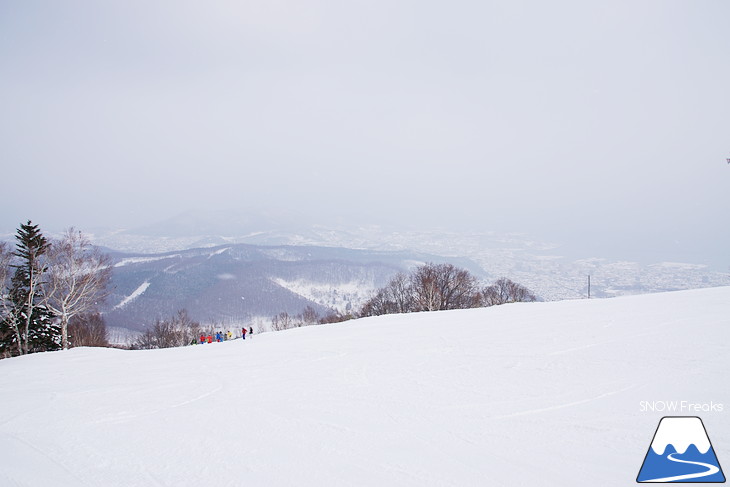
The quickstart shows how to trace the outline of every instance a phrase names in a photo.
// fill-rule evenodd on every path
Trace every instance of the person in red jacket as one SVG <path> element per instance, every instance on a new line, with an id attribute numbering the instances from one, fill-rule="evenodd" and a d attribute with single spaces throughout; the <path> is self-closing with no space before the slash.
<path id="1" fill-rule="evenodd" d="M 200 337 L 200 343 L 203 344 L 205 343 L 206 339 L 205 335 L 203 334 L 201 334 Z"/>
<path id="2" fill-rule="evenodd" d="M 244 341 L 246 337 L 247 330 L 244 326 L 242 329 L 242 337 Z"/>
<path id="3" fill-rule="evenodd" d="M 213 339 L 212 335 L 210 333 L 207 337 L 207 343 L 212 343 Z"/>

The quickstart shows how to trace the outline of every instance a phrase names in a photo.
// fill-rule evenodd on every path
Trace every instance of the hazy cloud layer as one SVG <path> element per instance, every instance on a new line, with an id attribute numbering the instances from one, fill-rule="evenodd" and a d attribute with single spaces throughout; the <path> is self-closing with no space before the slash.
<path id="1" fill-rule="evenodd" d="M 726 256 L 730 238 L 727 216 L 730 194 L 730 89 L 730 39 L 727 32 L 730 4 L 724 1 L 452 1 L 345 1 L 271 0 L 164 2 L 7 1 L 0 3 L 0 150 L 3 183 L 0 228 L 9 232 L 28 217 L 46 227 L 145 225 L 189 208 L 293 208 L 317 218 L 340 216 L 371 222 L 415 221 L 420 225 L 520 231 L 588 244 L 608 240 L 611 248 L 676 249 L 688 254 Z"/>

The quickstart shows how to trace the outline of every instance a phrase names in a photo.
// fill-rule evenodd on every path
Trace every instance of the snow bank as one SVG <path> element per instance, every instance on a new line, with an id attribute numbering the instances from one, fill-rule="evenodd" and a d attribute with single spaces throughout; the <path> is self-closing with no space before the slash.
<path id="1" fill-rule="evenodd" d="M 79 349 L 0 360 L 0 485 L 196 486 L 200 485 L 319 486 L 623 486 L 633 484 L 662 413 L 641 412 L 640 402 L 673 399 L 730 404 L 730 393 L 725 386 L 730 359 L 725 341 L 730 333 L 730 287 L 611 299 L 519 304 L 484 309 L 390 316 L 256 335 L 251 339 L 157 351 L 125 351 L 102 349 Z M 721 463 L 730 458 L 730 421 L 727 413 L 707 412 L 702 417 Z"/>

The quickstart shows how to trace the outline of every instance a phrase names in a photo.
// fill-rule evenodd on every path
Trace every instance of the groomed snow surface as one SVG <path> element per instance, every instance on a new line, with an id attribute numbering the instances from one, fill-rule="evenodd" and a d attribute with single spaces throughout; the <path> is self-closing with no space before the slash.
<path id="1" fill-rule="evenodd" d="M 251 339 L 156 351 L 79 349 L 1 360 L 0 368 L 0 486 L 620 486 L 633 485 L 660 418 L 681 413 L 641 412 L 640 401 L 681 401 L 724 404 L 724 412 L 685 411 L 685 415 L 701 416 L 721 464 L 730 464 L 730 394 L 726 383 L 730 366 L 730 287 L 620 298 L 507 305 L 485 309 L 387 316 L 259 335 Z"/>

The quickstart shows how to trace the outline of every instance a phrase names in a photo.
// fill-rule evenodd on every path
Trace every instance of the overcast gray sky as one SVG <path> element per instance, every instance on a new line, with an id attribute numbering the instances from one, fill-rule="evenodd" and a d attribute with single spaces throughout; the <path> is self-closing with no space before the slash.
<path id="1" fill-rule="evenodd" d="M 723 0 L 502 1 L 294 0 L 226 1 L 66 1 L 0 0 L 0 159 L 2 163 L 0 230 L 11 231 L 28 218 L 48 228 L 144 225 L 191 208 L 294 208 L 316 218 L 335 214 L 366 222 L 414 221 L 424 226 L 469 226 L 484 230 L 519 230 L 551 238 L 586 236 L 618 239 L 616 245 L 645 246 L 677 245 L 727 256 L 729 243 L 730 158 L 730 2 Z"/>

